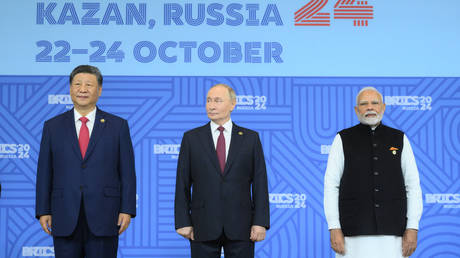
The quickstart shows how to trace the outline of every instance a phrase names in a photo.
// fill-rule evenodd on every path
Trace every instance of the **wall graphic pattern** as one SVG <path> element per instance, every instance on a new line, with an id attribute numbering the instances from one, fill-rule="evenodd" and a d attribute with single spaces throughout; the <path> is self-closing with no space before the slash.
<path id="1" fill-rule="evenodd" d="M 146 257 L 189 257 L 189 243 L 174 232 L 173 203 L 177 157 L 183 132 L 208 122 L 204 108 L 206 92 L 215 83 L 225 83 L 234 87 L 238 96 L 238 104 L 231 117 L 238 125 L 256 130 L 260 133 L 267 164 L 271 207 L 271 227 L 264 242 L 256 244 L 256 258 L 335 257 L 329 245 L 329 236 L 323 210 L 323 180 L 329 147 L 337 131 L 358 123 L 353 109 L 357 92 L 364 86 L 374 86 L 384 94 L 387 107 L 383 122 L 388 125 L 405 131 L 411 142 L 419 168 L 424 200 L 424 211 L 420 226 L 418 249 L 412 257 L 460 257 L 460 97 L 460 79 L 444 77 L 195 77 L 180 76 L 161 77 L 106 76 L 98 107 L 127 119 L 129 123 L 135 151 L 138 188 L 138 215 L 120 239 L 119 258 Z M 34 215 L 36 167 L 43 122 L 48 119 L 71 108 L 67 76 L 0 76 L 0 180 L 2 184 L 2 195 L 0 199 L 0 257 L 28 257 L 53 255 L 52 239 L 42 231 Z"/>

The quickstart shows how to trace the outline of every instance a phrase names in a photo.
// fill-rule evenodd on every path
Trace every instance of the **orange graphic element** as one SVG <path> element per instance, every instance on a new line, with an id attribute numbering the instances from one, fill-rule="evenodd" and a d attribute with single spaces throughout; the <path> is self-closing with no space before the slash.
<path id="1" fill-rule="evenodd" d="M 343 0 L 338 0 L 334 7 L 334 19 L 350 19 L 354 20 L 353 23 L 354 26 L 368 26 L 368 20 L 373 18 L 374 13 L 373 6 L 369 5 L 367 1 Z"/>
<path id="2" fill-rule="evenodd" d="M 330 26 L 330 13 L 319 12 L 326 4 L 329 0 L 312 0 L 309 2 L 300 9 L 295 12 L 294 17 L 295 22 L 295 26 Z"/>

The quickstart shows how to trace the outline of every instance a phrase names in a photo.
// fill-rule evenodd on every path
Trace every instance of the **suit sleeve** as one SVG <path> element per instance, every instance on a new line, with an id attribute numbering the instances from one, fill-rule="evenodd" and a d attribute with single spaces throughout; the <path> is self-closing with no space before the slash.
<path id="1" fill-rule="evenodd" d="M 190 148 L 188 139 L 187 134 L 184 134 L 181 144 L 179 156 L 178 161 L 176 178 L 175 201 L 174 209 L 175 225 L 176 229 L 189 226 L 192 226 L 190 214 L 191 192 L 191 181 L 190 152 Z"/>
<path id="2" fill-rule="evenodd" d="M 124 213 L 129 214 L 134 218 L 136 215 L 136 177 L 135 170 L 134 153 L 128 125 L 127 121 L 123 119 L 122 127 L 120 133 L 119 170 L 121 186 L 121 204 L 120 213 Z"/>
<path id="3" fill-rule="evenodd" d="M 265 227 L 268 230 L 270 226 L 269 196 L 268 193 L 268 187 L 266 167 L 265 162 L 264 155 L 261 143 L 258 134 L 255 135 L 254 156 L 254 174 L 252 188 L 252 194 L 254 209 L 253 225 L 257 225 Z"/>
<path id="4" fill-rule="evenodd" d="M 45 122 L 43 128 L 42 137 L 40 147 L 37 169 L 36 186 L 36 218 L 39 219 L 43 215 L 51 215 L 51 205 L 50 201 L 52 188 L 51 188 L 53 172 L 52 160 L 51 141 L 48 123 Z"/>

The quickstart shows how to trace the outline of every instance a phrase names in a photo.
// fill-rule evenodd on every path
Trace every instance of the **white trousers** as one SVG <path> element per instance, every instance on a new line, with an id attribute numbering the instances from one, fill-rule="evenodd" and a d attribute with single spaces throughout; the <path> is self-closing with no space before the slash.
<path id="1" fill-rule="evenodd" d="M 394 236 L 354 236 L 352 237 L 345 237 L 345 255 L 336 254 L 336 258 L 403 258 L 402 251 L 402 237 Z"/>

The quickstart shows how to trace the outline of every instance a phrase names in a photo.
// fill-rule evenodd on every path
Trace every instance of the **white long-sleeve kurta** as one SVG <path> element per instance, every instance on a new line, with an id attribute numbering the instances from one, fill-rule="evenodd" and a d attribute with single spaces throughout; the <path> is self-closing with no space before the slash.
<path id="1" fill-rule="evenodd" d="M 342 142 L 340 134 L 336 134 L 330 150 L 324 182 L 324 206 L 325 214 L 329 229 L 337 229 L 341 228 L 339 217 L 339 187 L 344 168 L 344 156 Z M 337 254 L 336 257 L 365 258 L 395 258 L 402 257 L 402 238 L 397 236 L 378 235 L 374 236 L 361 236 L 345 237 L 345 255 L 341 255 Z M 401 166 L 406 189 L 407 203 L 407 229 L 418 229 L 419 221 L 421 217 L 423 208 L 423 204 L 418 171 L 412 149 L 409 141 L 404 134 L 403 144 L 403 148 L 401 156 Z"/>

